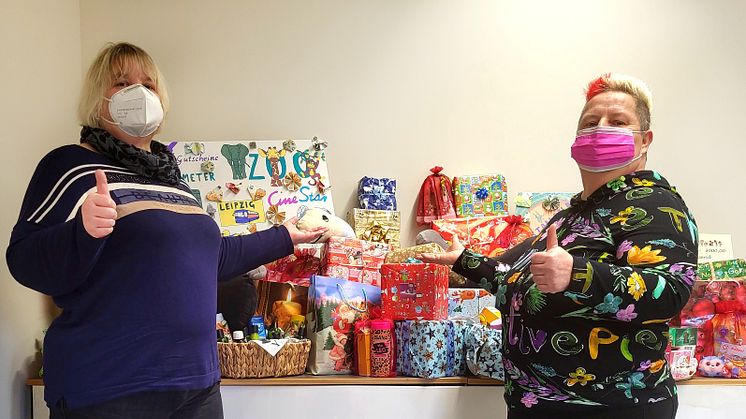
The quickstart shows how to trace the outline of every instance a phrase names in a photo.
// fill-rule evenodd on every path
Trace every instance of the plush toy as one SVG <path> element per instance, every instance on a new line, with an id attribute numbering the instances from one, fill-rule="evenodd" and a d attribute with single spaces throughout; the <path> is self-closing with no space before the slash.
<path id="1" fill-rule="evenodd" d="M 354 229 L 343 219 L 335 215 L 326 209 L 317 207 L 309 208 L 304 206 L 298 209 L 297 216 L 298 220 L 296 225 L 299 230 L 310 230 L 320 226 L 327 227 L 327 231 L 313 243 L 322 243 L 327 241 L 331 236 L 348 237 L 355 237 Z"/>
<path id="2" fill-rule="evenodd" d="M 711 377 L 724 377 L 726 373 L 724 360 L 722 358 L 715 356 L 708 356 L 701 359 L 699 363 L 698 369 L 700 376 Z"/>

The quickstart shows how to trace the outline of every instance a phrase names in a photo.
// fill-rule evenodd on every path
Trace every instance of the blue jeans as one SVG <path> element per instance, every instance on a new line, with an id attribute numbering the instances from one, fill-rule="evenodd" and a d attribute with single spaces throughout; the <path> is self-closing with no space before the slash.
<path id="1" fill-rule="evenodd" d="M 202 390 L 178 391 L 166 391 L 162 392 L 150 391 L 119 398 L 95 405 L 74 409 L 68 409 L 63 406 L 50 407 L 50 419 L 128 419 L 132 418 L 143 419 L 223 419 L 223 409 L 220 391 L 220 382 Z"/>

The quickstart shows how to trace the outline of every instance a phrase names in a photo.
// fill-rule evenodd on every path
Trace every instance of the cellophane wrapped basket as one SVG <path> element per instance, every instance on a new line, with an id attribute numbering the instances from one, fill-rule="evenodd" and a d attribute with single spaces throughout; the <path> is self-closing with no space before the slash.
<path id="1" fill-rule="evenodd" d="M 229 378 L 251 378 L 280 377 L 304 374 L 306 368 L 311 346 L 310 340 L 306 339 L 289 341 L 276 355 L 272 356 L 255 342 L 243 343 L 224 343 L 218 342 L 218 357 L 222 376 Z"/>

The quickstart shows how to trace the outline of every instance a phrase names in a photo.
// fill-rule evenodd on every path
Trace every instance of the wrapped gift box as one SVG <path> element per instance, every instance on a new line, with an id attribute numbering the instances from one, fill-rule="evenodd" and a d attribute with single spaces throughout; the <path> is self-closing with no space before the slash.
<path id="1" fill-rule="evenodd" d="M 397 204 L 395 196 L 396 190 L 396 180 L 388 178 L 378 178 L 364 177 L 359 181 L 358 192 L 358 199 L 360 204 L 360 208 L 364 209 L 397 211 Z"/>
<path id="2" fill-rule="evenodd" d="M 328 241 L 322 270 L 324 275 L 372 285 L 380 286 L 381 278 L 380 269 L 390 248 L 388 244 L 364 241 L 359 239 L 342 237 L 331 237 Z"/>
<path id="3" fill-rule="evenodd" d="M 381 269 L 382 307 L 383 316 L 395 320 L 419 319 L 436 320 L 442 320 L 448 317 L 448 276 L 449 268 L 443 265 L 431 264 L 402 264 L 384 264 Z"/>
<path id="4" fill-rule="evenodd" d="M 505 179 L 502 175 L 496 174 L 491 175 L 455 177 L 453 181 L 453 191 L 457 217 L 492 216 L 508 215 L 508 206 L 507 187 Z"/>
<path id="5" fill-rule="evenodd" d="M 424 244 L 401 249 L 396 249 L 389 252 L 386 257 L 385 263 L 405 263 L 405 261 L 411 258 L 415 258 L 422 253 L 443 253 L 444 251 L 438 244 L 432 243 Z"/>
<path id="6" fill-rule="evenodd" d="M 475 375 L 493 379 L 504 380 L 505 377 L 501 351 L 502 343 L 502 331 L 489 328 L 479 324 L 471 324 L 466 327 L 465 332 L 465 345 L 466 363 L 469 370 Z"/>
<path id="7" fill-rule="evenodd" d="M 400 240 L 401 220 L 399 211 L 369 210 L 355 208 L 348 215 L 348 220 L 356 233 L 357 238 L 368 241 L 384 243 L 388 244 L 395 248 L 400 247 Z"/>
<path id="8" fill-rule="evenodd" d="M 456 235 L 465 247 L 477 253 L 490 257 L 496 257 L 533 235 L 529 225 L 519 216 L 507 216 L 505 217 L 475 217 L 433 221 L 433 229 L 448 241 L 452 241 Z"/>
<path id="9" fill-rule="evenodd" d="M 746 278 L 746 260 L 740 258 L 730 260 L 702 263 L 698 264 L 697 277 L 700 280 L 704 281 L 742 278 Z"/>
<path id="10" fill-rule="evenodd" d="M 273 282 L 290 283 L 306 287 L 309 286 L 311 275 L 320 274 L 326 246 L 323 244 L 299 244 L 294 247 L 294 253 L 283 258 L 265 265 L 267 270 L 264 280 Z"/>
<path id="11" fill-rule="evenodd" d="M 479 316 L 483 309 L 487 307 L 495 307 L 496 300 L 495 296 L 485 290 L 481 289 L 449 288 L 448 292 L 449 296 L 448 315 L 448 319 L 465 319 L 479 322 Z"/>
<path id="12" fill-rule="evenodd" d="M 516 215 L 521 215 L 527 220 L 531 229 L 535 234 L 539 234 L 554 215 L 560 211 L 569 207 L 571 199 L 575 194 L 563 192 L 524 192 L 518 194 L 515 199 L 516 211 Z"/>
<path id="13" fill-rule="evenodd" d="M 428 321 L 422 320 L 396 321 L 395 328 L 397 343 L 397 373 L 400 375 L 432 379 L 433 378 L 465 375 L 465 368 L 464 332 L 469 322 L 454 320 Z"/>

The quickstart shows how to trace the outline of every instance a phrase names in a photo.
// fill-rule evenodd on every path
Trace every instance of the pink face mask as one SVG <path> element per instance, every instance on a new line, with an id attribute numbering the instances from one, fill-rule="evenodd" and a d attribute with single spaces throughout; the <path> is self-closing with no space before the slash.
<path id="1" fill-rule="evenodd" d="M 635 148 L 633 131 L 627 128 L 603 126 L 597 126 L 578 131 L 575 141 L 571 147 L 571 155 L 581 169 L 591 172 L 606 172 L 624 167 L 642 157 L 642 155 L 635 157 Z"/>

